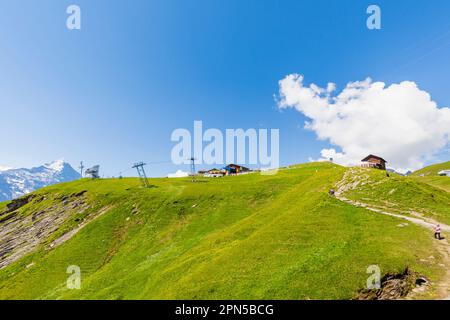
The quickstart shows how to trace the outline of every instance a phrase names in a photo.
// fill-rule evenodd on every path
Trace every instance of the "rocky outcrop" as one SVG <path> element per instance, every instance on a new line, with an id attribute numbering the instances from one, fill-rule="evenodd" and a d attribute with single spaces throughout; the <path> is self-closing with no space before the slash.
<path id="1" fill-rule="evenodd" d="M 64 196 L 59 199 L 51 199 L 48 207 L 44 209 L 29 212 L 21 210 L 26 204 L 40 202 L 46 199 L 42 196 L 38 196 L 33 194 L 14 200 L 6 206 L 6 210 L 0 213 L 0 269 L 5 267 L 49 241 L 49 238 L 55 235 L 55 232 L 60 232 L 62 236 L 65 232 L 69 232 L 72 230 L 59 230 L 63 225 L 73 219 L 74 228 L 86 218 L 86 212 L 90 207 L 86 200 L 85 192 L 80 192 L 76 194 Z"/>
<path id="2" fill-rule="evenodd" d="M 15 199 L 11 201 L 11 202 L 7 204 L 7 210 L 3 213 L 9 213 L 19 209 L 27 204 L 33 199 L 37 196 L 34 195 L 30 195 Z"/>
<path id="3" fill-rule="evenodd" d="M 355 299 L 357 300 L 396 300 L 406 298 L 411 291 L 417 287 L 424 286 L 427 284 L 427 280 L 423 277 L 421 277 L 416 273 L 406 269 L 403 273 L 397 274 L 388 274 L 384 276 L 381 280 L 381 285 L 380 289 L 374 290 L 362 290 Z"/>

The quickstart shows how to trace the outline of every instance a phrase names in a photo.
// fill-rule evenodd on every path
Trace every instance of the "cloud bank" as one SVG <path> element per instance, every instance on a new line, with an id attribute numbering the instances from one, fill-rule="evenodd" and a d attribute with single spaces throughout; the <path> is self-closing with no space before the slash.
<path id="1" fill-rule="evenodd" d="M 178 170 L 174 173 L 170 173 L 166 176 L 169 178 L 175 178 L 188 177 L 189 175 L 189 173 L 181 170 Z"/>
<path id="2" fill-rule="evenodd" d="M 363 81 L 349 82 L 341 92 L 336 92 L 336 85 L 330 82 L 325 89 L 314 84 L 304 85 L 304 76 L 297 74 L 292 74 L 279 81 L 280 99 L 278 105 L 281 109 L 294 108 L 303 114 L 309 119 L 305 124 L 305 128 L 314 131 L 319 139 L 328 141 L 333 145 L 340 148 L 340 153 L 334 149 L 324 149 L 321 153 L 322 159 L 327 159 L 331 157 L 338 163 L 345 165 L 358 164 L 362 158 L 369 154 L 376 154 L 386 159 L 391 167 L 401 171 L 413 170 L 421 168 L 427 160 L 431 159 L 435 154 L 448 146 L 450 141 L 450 107 L 439 108 L 426 91 L 420 90 L 414 82 L 406 81 L 388 86 L 381 82 L 374 82 L 369 78 Z"/>

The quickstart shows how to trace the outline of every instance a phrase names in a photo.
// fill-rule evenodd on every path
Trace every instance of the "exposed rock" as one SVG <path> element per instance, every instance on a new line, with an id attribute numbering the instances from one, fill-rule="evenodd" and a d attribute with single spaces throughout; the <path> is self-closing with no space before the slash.
<path id="1" fill-rule="evenodd" d="M 5 213 L 9 213 L 14 211 L 24 206 L 33 200 L 36 196 L 34 195 L 28 195 L 26 196 L 12 200 L 11 202 L 6 205 L 7 209 Z"/>
<path id="2" fill-rule="evenodd" d="M 403 273 L 394 275 L 390 274 L 385 275 L 381 280 L 381 288 L 377 290 L 369 290 L 365 289 L 361 291 L 355 299 L 358 300 L 396 300 L 404 298 L 417 286 L 420 286 L 427 283 L 427 280 L 423 277 L 419 277 L 417 273 L 412 272 L 407 268 Z"/>
<path id="3" fill-rule="evenodd" d="M 64 196 L 58 200 L 52 205 L 44 209 L 26 214 L 22 214 L 20 209 L 34 199 L 37 201 L 42 201 L 43 197 L 39 197 L 33 194 L 14 200 L 7 205 L 6 211 L 0 213 L 0 269 L 1 269 L 33 251 L 38 247 L 43 244 L 65 223 L 74 218 L 78 218 L 91 206 L 86 202 L 85 191 L 69 196 Z M 70 233 L 55 243 L 56 245 L 61 243 L 68 239 L 75 233 Z M 93 215 L 97 215 L 103 210 L 100 210 Z M 90 221 L 93 217 L 87 217 Z M 65 201 L 61 201 L 63 197 Z"/>
<path id="4" fill-rule="evenodd" d="M 87 191 L 88 190 L 83 190 L 83 191 L 73 194 L 73 197 L 79 197 L 84 195 Z"/>

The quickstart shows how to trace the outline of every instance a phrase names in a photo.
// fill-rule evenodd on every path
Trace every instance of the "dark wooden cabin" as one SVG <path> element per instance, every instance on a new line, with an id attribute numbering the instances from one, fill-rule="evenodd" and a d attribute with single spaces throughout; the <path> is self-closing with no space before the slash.
<path id="1" fill-rule="evenodd" d="M 382 158 L 378 156 L 372 154 L 368 156 L 361 160 L 362 162 L 362 167 L 376 168 L 382 170 L 386 170 L 386 165 L 387 161 Z"/>

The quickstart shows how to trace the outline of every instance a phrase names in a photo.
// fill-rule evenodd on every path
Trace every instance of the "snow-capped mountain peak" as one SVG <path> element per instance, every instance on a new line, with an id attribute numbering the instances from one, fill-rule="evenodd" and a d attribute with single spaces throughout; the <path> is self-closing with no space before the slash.
<path id="1" fill-rule="evenodd" d="M 13 199 L 46 186 L 58 183 L 72 181 L 80 178 L 80 174 L 76 171 L 67 163 L 62 160 L 58 160 L 41 166 L 28 169 L 27 168 L 13 169 L 0 170 L 0 202 Z"/>
<path id="2" fill-rule="evenodd" d="M 62 171 L 64 167 L 65 164 L 64 159 L 60 159 L 46 164 L 43 166 L 45 167 L 52 170 L 57 171 Z"/>

